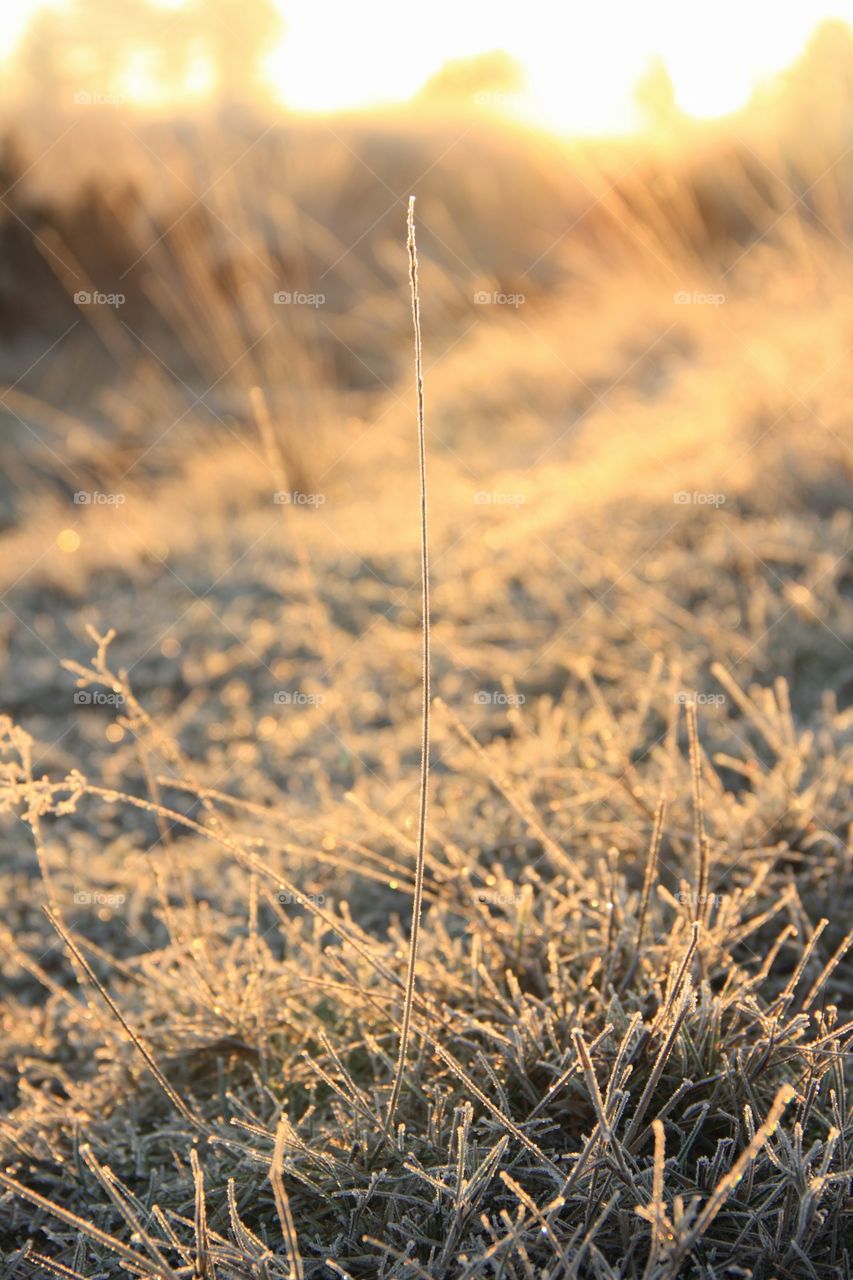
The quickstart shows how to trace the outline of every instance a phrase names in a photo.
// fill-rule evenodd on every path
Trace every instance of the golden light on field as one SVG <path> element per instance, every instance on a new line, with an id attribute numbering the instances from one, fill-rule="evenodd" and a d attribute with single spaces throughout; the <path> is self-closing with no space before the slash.
<path id="1" fill-rule="evenodd" d="M 853 24 L 853 0 L 816 0 L 811 5 L 779 6 L 764 0 L 723 0 L 701 15 L 678 0 L 651 0 L 642 6 L 607 0 L 593 6 L 555 6 L 548 0 L 532 0 L 522 9 L 505 2 L 437 0 L 421 13 L 393 0 L 366 0 L 358 6 L 332 0 L 220 0 L 199 7 L 188 0 L 150 0 L 129 18 L 119 8 L 62 0 L 49 11 L 39 0 L 7 0 L 0 23 L 0 57 L 10 57 L 34 15 L 42 24 L 35 44 L 43 44 L 53 25 L 63 32 L 50 56 L 85 87 L 111 57 L 110 85 L 94 84 L 94 92 L 115 94 L 126 102 L 154 108 L 195 101 L 261 87 L 286 108 L 307 114 L 362 110 L 414 101 L 440 108 L 466 107 L 570 134 L 627 133 L 642 127 L 657 114 L 666 114 L 668 94 L 673 111 L 695 118 L 720 116 L 740 108 L 759 87 L 796 59 L 819 22 L 834 17 Z M 66 47 L 68 31 L 81 45 L 101 43 L 101 60 L 88 65 Z M 258 70 L 263 85 L 252 86 L 248 67 Z"/>

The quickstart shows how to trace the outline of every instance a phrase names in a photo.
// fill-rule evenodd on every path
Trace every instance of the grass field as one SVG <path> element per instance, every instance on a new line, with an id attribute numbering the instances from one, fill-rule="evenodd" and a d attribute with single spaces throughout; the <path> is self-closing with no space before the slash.
<path id="1" fill-rule="evenodd" d="M 659 138 L 570 145 L 486 118 L 418 112 L 313 121 L 235 112 L 167 120 L 103 108 L 20 116 L 3 143 L 0 218 L 0 627 L 3 686 L 0 858 L 0 1277 L 474 1280 L 833 1280 L 853 1273 L 851 785 L 853 781 L 853 293 L 849 60 L 801 70 L 775 105 Z M 416 194 L 431 566 L 431 766 L 419 949 L 399 1098 L 387 1123 L 401 1038 L 417 869 L 422 677 L 418 444 L 405 208 Z"/>

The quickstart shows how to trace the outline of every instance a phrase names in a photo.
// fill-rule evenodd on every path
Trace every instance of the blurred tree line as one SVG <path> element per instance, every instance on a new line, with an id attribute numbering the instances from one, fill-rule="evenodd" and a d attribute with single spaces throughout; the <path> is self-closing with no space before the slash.
<path id="1" fill-rule="evenodd" d="M 92 93 L 119 99 L 125 95 L 127 82 L 149 86 L 150 97 L 167 100 L 183 97 L 195 87 L 224 102 L 242 103 L 267 94 L 261 75 L 261 62 L 282 36 L 283 22 L 275 0 L 187 0 L 177 3 L 135 0 L 72 0 L 64 10 L 38 10 L 27 30 L 16 59 L 19 84 L 27 96 L 45 97 L 60 103 L 73 102 L 76 93 Z"/>

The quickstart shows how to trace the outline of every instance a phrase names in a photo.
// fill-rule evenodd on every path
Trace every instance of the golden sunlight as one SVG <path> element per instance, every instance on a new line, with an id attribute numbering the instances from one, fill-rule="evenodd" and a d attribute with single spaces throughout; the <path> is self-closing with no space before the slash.
<path id="1" fill-rule="evenodd" d="M 333 0 L 264 0 L 237 6 L 221 0 L 204 7 L 215 37 L 200 38 L 205 16 L 194 0 L 154 0 L 130 17 L 85 4 L 97 18 L 89 37 L 110 45 L 112 83 L 97 90 L 155 108 L 181 101 L 203 100 L 234 89 L 247 65 L 259 70 L 264 90 L 281 105 L 301 113 L 332 113 L 414 102 L 450 109 L 470 108 L 571 135 L 626 134 L 643 128 L 667 111 L 694 118 L 711 118 L 735 111 L 797 56 L 820 21 L 834 17 L 853 24 L 853 0 L 817 0 L 809 6 L 779 6 L 764 0 L 722 0 L 703 15 L 676 0 L 652 0 L 641 7 L 610 0 L 591 6 L 554 7 L 549 0 L 529 0 L 521 22 L 517 4 L 435 0 L 413 34 L 411 10 L 390 0 L 367 0 L 356 6 Z M 0 59 L 12 56 L 33 20 L 55 23 L 69 12 L 67 1 L 48 8 L 38 0 L 6 0 L 0 27 Z M 44 44 L 44 29 L 35 28 L 34 44 Z M 223 64 L 232 67 L 222 83 Z"/>
<path id="2" fill-rule="evenodd" d="M 479 105 L 567 134 L 624 133 L 642 126 L 644 118 L 635 99 L 635 87 L 655 65 L 664 66 L 673 86 L 675 105 L 688 116 L 714 117 L 740 108 L 757 88 L 797 57 L 817 23 L 831 16 L 853 22 L 853 0 L 824 0 L 802 7 L 723 0 L 700 18 L 696 9 L 677 0 L 653 0 L 639 7 L 615 0 L 592 5 L 556 6 L 548 0 L 531 0 L 524 7 L 522 23 L 518 4 L 435 0 L 413 38 L 411 11 L 390 0 L 370 0 L 353 7 L 335 0 L 286 5 L 287 34 L 266 65 L 271 81 L 284 104 L 303 111 L 318 112 L 372 107 L 412 98 L 448 61 L 472 58 L 498 48 L 512 56 L 521 71 L 520 84 L 507 90 L 486 88 L 474 93 Z"/>

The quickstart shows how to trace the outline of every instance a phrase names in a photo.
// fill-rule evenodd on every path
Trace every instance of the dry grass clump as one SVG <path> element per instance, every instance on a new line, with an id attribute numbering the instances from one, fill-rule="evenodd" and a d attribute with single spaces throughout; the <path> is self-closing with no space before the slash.
<path id="1" fill-rule="evenodd" d="M 162 663 L 140 664 L 132 680 L 112 657 L 127 641 L 92 631 L 96 654 L 68 663 L 80 691 L 112 694 L 105 713 L 122 732 L 109 754 L 90 736 L 74 742 L 95 768 L 65 770 L 10 721 L 4 721 L 2 805 L 18 832 L 31 827 L 50 914 L 44 917 L 22 870 L 3 884 L 14 930 L 2 936 L 7 982 L 4 1079 L 3 1242 L 13 1275 L 287 1277 L 703 1276 L 834 1277 L 849 1271 L 850 1116 L 850 713 L 843 702 L 849 610 L 843 577 L 850 522 L 802 509 L 772 521 L 741 510 L 681 513 L 624 502 L 542 528 L 543 514 L 489 523 L 495 553 L 486 576 L 473 543 L 435 567 L 433 795 L 410 1043 L 389 1128 L 407 999 L 406 962 L 419 852 L 412 816 L 418 768 L 416 626 L 402 605 L 418 580 L 389 555 L 380 566 L 389 583 L 357 579 L 367 646 L 347 627 L 353 581 L 327 544 L 319 575 L 329 631 L 319 642 L 316 611 L 294 594 L 286 651 L 275 626 L 250 630 L 273 602 L 261 576 L 251 599 L 221 583 L 212 596 L 224 647 L 206 609 L 183 620 L 184 678 L 206 683 L 204 700 L 162 701 Z M 268 718 L 274 664 L 329 697 L 285 719 L 244 752 L 247 706 Z M 272 564 L 264 546 L 264 575 L 293 592 L 301 557 L 286 545 Z M 132 609 L 163 589 L 139 580 Z M 335 700 L 327 653 L 349 696 Z M 400 609 L 393 625 L 384 619 L 390 590 Z M 256 583 L 252 558 L 242 559 L 242 582 Z M 554 563 L 563 564 L 563 594 L 554 594 Z M 512 645 L 495 652 L 512 616 Z M 233 642 L 244 628 L 253 651 Z"/>
<path id="2" fill-rule="evenodd" d="M 557 738 L 555 756 L 568 762 L 559 780 L 516 777 L 449 716 L 458 759 L 437 785 L 413 1025 L 419 1053 L 406 1064 L 392 1132 L 384 1126 L 404 1003 L 402 925 L 366 932 L 317 871 L 294 884 L 275 850 L 287 815 L 239 804 L 186 778 L 168 794 L 199 799 L 198 813 L 105 789 L 76 774 L 55 782 L 33 778 L 27 736 L 6 724 L 3 800 L 44 840 L 44 832 L 109 803 L 158 812 L 193 867 L 232 860 L 244 870 L 249 894 L 242 917 L 179 892 L 183 871 L 154 854 L 163 944 L 118 963 L 62 923 L 68 894 L 51 874 L 54 925 L 65 943 L 67 969 L 49 981 L 9 937 L 8 954 L 53 989 L 23 1058 L 1 1180 L 9 1193 L 5 1240 L 32 1239 L 16 1256 L 24 1274 L 52 1273 L 49 1257 L 79 1275 L 102 1274 L 263 1276 L 724 1275 L 739 1267 L 757 1275 L 846 1274 L 850 1120 L 844 1060 L 852 1036 L 842 902 L 849 901 L 849 851 L 836 835 L 849 805 L 849 750 L 840 746 L 835 772 L 848 783 L 815 812 L 813 769 L 780 687 L 760 708 L 745 693 L 742 733 L 762 740 L 769 759 L 741 758 L 749 792 L 722 792 L 717 763 L 666 736 L 634 765 L 613 758 L 578 784 L 571 839 L 548 837 L 544 814 L 566 802 L 569 744 Z M 500 846 L 466 845 L 452 805 L 461 787 L 501 837 Z M 698 902 L 691 810 L 705 795 L 710 892 Z M 595 793 L 603 780 L 615 844 L 596 856 Z M 389 856 L 343 843 L 340 864 L 369 873 Z M 397 876 L 391 898 L 413 894 L 411 863 L 389 851 Z M 648 803 L 659 787 L 672 798 L 666 821 Z M 743 832 L 735 856 L 719 825 Z"/>

